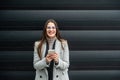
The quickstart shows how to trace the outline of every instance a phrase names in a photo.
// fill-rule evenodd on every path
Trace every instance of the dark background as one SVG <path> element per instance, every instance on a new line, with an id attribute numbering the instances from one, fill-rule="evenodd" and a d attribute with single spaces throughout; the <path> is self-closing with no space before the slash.
<path id="1" fill-rule="evenodd" d="M 0 0 L 0 80 L 34 80 L 35 74 L 35 70 L 33 67 L 33 52 L 34 42 L 40 39 L 43 27 L 46 20 L 52 18 L 56 20 L 58 23 L 60 31 L 61 29 L 61 34 L 64 38 L 68 40 L 70 52 L 70 63 L 69 72 L 70 80 L 120 80 L 120 0 Z"/>

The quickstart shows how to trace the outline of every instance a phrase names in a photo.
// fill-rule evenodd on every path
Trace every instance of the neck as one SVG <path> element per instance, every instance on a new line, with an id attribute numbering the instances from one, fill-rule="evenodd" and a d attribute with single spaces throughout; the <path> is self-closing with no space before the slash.
<path id="1" fill-rule="evenodd" d="M 57 38 L 55 37 L 47 37 L 47 40 L 49 41 L 53 41 Z"/>
<path id="2" fill-rule="evenodd" d="M 49 45 L 49 49 L 52 49 L 53 44 L 56 39 L 56 37 L 52 37 L 54 38 L 47 38 L 48 43 Z"/>

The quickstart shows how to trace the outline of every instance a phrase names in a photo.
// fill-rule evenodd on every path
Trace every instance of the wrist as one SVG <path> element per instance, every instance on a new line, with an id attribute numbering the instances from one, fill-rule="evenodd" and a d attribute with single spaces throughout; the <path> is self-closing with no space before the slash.
<path id="1" fill-rule="evenodd" d="M 57 60 L 55 60 L 55 64 L 58 64 L 60 62 Z"/>
<path id="2" fill-rule="evenodd" d="M 47 59 L 46 57 L 46 64 L 49 64 L 50 63 Z"/>

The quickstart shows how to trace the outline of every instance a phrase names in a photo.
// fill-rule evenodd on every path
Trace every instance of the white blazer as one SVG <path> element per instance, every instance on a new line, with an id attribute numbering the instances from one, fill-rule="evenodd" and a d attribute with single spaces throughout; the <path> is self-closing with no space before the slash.
<path id="1" fill-rule="evenodd" d="M 58 40 L 56 40 L 55 48 L 55 52 L 58 53 L 59 57 L 59 61 L 58 65 L 55 65 L 54 63 L 53 72 L 53 80 L 69 80 L 68 72 L 69 64 L 69 50 L 67 41 L 63 41 L 62 44 L 64 48 L 65 49 L 62 49 L 61 44 L 62 43 Z M 48 80 L 48 73 L 46 68 L 50 66 L 46 64 L 45 54 L 46 50 L 46 43 L 43 44 L 42 48 L 41 52 L 42 50 L 42 59 L 39 58 L 37 50 L 38 45 L 40 42 L 41 41 L 36 41 L 34 47 L 34 54 L 33 61 L 33 65 L 36 70 L 36 73 L 35 80 Z"/>

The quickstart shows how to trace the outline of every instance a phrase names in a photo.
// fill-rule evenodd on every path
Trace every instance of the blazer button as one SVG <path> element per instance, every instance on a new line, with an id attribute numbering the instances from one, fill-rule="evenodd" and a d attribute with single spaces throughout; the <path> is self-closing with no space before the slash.
<path id="1" fill-rule="evenodd" d="M 58 75 L 55 76 L 58 78 Z"/>
<path id="2" fill-rule="evenodd" d="M 42 78 L 41 74 L 40 77 L 41 78 Z"/>

